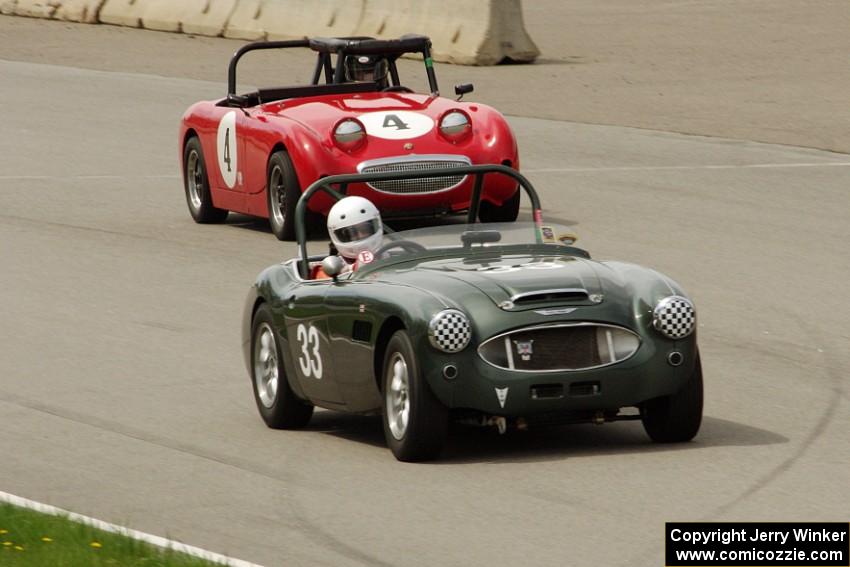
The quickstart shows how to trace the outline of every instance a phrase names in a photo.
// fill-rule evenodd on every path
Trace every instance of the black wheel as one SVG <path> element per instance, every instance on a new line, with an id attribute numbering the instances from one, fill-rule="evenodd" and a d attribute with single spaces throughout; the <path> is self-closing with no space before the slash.
<path id="1" fill-rule="evenodd" d="M 448 410 L 436 398 L 420 372 L 411 341 L 404 330 L 399 330 L 391 338 L 387 346 L 383 366 L 382 384 L 383 388 L 383 423 L 386 440 L 389 447 L 398 460 L 412 462 L 429 460 L 438 457 L 444 445 L 448 427 Z"/>
<path id="2" fill-rule="evenodd" d="M 646 432 L 653 441 L 661 443 L 689 442 L 697 433 L 701 424 L 703 404 L 703 384 L 700 357 L 697 355 L 692 373 L 686 384 L 679 391 L 672 395 L 651 400 L 645 403 L 641 409 L 642 421 Z"/>
<path id="3" fill-rule="evenodd" d="M 228 214 L 227 210 L 217 208 L 213 205 L 205 162 L 200 142 L 197 137 L 191 137 L 184 147 L 184 188 L 189 211 L 194 220 L 199 223 L 220 223 L 224 221 Z"/>
<path id="4" fill-rule="evenodd" d="M 273 234 L 280 240 L 287 240 L 291 241 L 295 239 L 295 213 L 296 205 L 301 194 L 300 188 L 294 167 L 286 151 L 278 151 L 273 154 L 269 160 L 267 180 L 267 200 L 270 226 Z"/>
<path id="5" fill-rule="evenodd" d="M 502 204 L 498 206 L 483 200 L 480 202 L 479 215 L 480 222 L 515 222 L 518 216 L 520 201 L 521 191 L 518 187 L 515 194 Z"/>
<path id="6" fill-rule="evenodd" d="M 251 362 L 251 373 L 254 394 L 259 412 L 268 427 L 276 429 L 293 429 L 302 427 L 308 423 L 313 413 L 313 406 L 297 398 L 288 383 L 280 347 L 276 335 L 270 309 L 262 304 L 255 314 L 252 327 Z"/>

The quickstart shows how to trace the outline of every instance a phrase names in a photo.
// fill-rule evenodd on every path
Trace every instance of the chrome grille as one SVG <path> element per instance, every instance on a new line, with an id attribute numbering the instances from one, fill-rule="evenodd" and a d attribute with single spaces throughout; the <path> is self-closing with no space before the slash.
<path id="1" fill-rule="evenodd" d="M 605 366 L 625 360 L 633 355 L 639 345 L 639 337 L 629 330 L 609 325 L 590 323 L 574 323 L 539 326 L 520 329 L 491 338 L 480 345 L 478 352 L 482 359 L 498 368 L 523 372 L 545 372 L 581 370 Z M 618 349 L 612 346 L 612 333 L 629 338 L 627 346 Z"/>
<path id="2" fill-rule="evenodd" d="M 438 169 L 470 165 L 470 161 L 462 156 L 442 156 L 438 158 L 418 155 L 416 159 L 405 158 L 394 158 L 365 162 L 358 167 L 359 173 L 384 173 L 395 172 L 400 173 L 420 171 L 431 171 Z M 395 194 L 414 194 L 438 192 L 453 188 L 465 181 L 466 175 L 455 175 L 425 178 L 397 179 L 370 182 L 366 184 L 378 191 Z"/>

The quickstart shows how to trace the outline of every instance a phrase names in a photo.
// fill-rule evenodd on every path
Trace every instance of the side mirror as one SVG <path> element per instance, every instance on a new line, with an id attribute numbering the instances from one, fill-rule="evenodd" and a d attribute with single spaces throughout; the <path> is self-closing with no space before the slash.
<path id="1" fill-rule="evenodd" d="M 322 269 L 326 275 L 330 276 L 336 282 L 337 277 L 342 271 L 344 267 L 344 261 L 338 255 L 332 255 L 323 259 L 322 264 Z"/>
<path id="2" fill-rule="evenodd" d="M 466 94 L 473 92 L 474 88 L 473 84 L 469 83 L 465 83 L 463 84 L 459 84 L 455 86 L 455 94 L 459 97 L 458 100 L 459 100 Z"/>

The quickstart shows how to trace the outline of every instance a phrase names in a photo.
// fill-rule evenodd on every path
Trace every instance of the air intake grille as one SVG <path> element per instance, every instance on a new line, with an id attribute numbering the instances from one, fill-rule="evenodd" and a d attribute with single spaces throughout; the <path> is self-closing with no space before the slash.
<path id="1" fill-rule="evenodd" d="M 544 372 L 580 370 L 604 366 L 625 360 L 635 353 L 641 341 L 633 332 L 623 328 L 592 323 L 579 323 L 531 327 L 521 329 L 492 338 L 481 344 L 478 351 L 483 360 L 502 369 L 526 372 Z"/>
<path id="2" fill-rule="evenodd" d="M 586 290 L 582 289 L 553 289 L 551 290 L 545 290 L 521 294 L 513 297 L 512 300 L 515 305 L 523 305 L 535 303 L 550 302 L 559 302 L 583 300 L 588 300 L 588 294 Z"/>
<path id="3" fill-rule="evenodd" d="M 461 175 L 436 177 L 406 179 L 400 180 L 389 180 L 368 182 L 369 186 L 378 191 L 396 194 L 414 194 L 438 192 L 450 189 L 462 183 L 466 177 Z M 421 160 L 417 161 L 407 160 L 391 161 L 363 166 L 358 170 L 362 173 L 407 172 L 420 171 L 431 171 L 437 169 L 469 165 L 468 160 L 458 159 L 443 159 L 441 160 Z"/>
<path id="4" fill-rule="evenodd" d="M 563 384 L 538 384 L 530 386 L 530 394 L 532 399 L 559 399 L 564 397 L 564 388 Z"/>

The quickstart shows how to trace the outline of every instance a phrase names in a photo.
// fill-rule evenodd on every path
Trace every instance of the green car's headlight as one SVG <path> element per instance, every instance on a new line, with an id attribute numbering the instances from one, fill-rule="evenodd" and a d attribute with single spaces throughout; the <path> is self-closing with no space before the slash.
<path id="1" fill-rule="evenodd" d="M 468 318 L 464 313 L 456 309 L 446 309 L 435 314 L 429 323 L 428 335 L 432 346 L 436 349 L 451 353 L 459 352 L 467 346 L 471 338 L 471 329 Z"/>
<path id="2" fill-rule="evenodd" d="M 696 316 L 694 306 L 690 300 L 681 296 L 670 296 L 659 301 L 653 311 L 653 327 L 666 337 L 673 339 L 681 339 L 687 337 L 694 331 L 696 324 Z"/>

